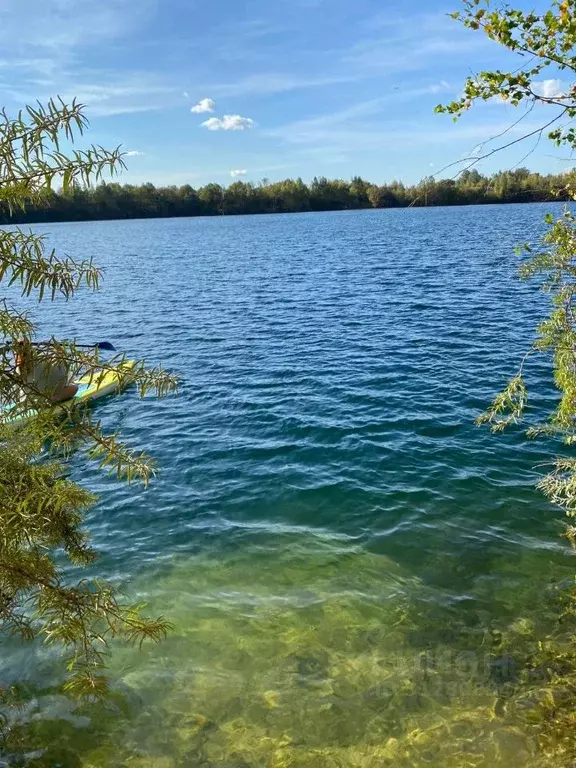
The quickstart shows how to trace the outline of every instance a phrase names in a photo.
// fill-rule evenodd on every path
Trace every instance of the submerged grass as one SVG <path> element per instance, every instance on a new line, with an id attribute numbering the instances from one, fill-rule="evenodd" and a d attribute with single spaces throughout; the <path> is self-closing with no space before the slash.
<path id="1" fill-rule="evenodd" d="M 140 586 L 151 603 L 177 624 L 168 641 L 142 653 L 117 650 L 113 659 L 118 695 L 97 711 L 85 705 L 55 723 L 36 715 L 28 725 L 32 750 L 44 740 L 46 751 L 30 756 L 29 765 L 152 768 L 337 768 L 363 768 L 416 766 L 492 768 L 511 765 L 535 767 L 571 765 L 576 757 L 571 735 L 575 720 L 571 707 L 576 693 L 576 655 L 571 637 L 575 626 L 565 586 L 540 594 L 534 582 L 531 594 L 519 594 L 514 568 L 525 572 L 537 563 L 500 563 L 501 584 L 480 582 L 470 605 L 460 606 L 449 590 L 424 584 L 387 557 L 308 537 L 304 544 L 298 537 L 270 547 L 266 542 L 214 558 L 204 555 L 177 562 L 168 572 L 149 576 Z M 489 603 L 501 606 L 497 617 L 488 617 Z"/>

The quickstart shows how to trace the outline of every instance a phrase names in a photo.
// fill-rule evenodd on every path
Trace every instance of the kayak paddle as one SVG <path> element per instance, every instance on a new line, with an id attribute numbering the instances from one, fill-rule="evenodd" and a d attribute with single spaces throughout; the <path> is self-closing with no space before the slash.
<path id="1" fill-rule="evenodd" d="M 100 350 L 111 351 L 116 351 L 114 345 L 106 341 L 102 341 L 104 342 L 99 342 L 91 344 L 76 344 L 77 347 L 82 348 L 96 348 Z"/>
<path id="2" fill-rule="evenodd" d="M 101 342 L 97 342 L 90 344 L 75 344 L 73 345 L 79 348 L 95 348 L 100 350 L 111 351 L 116 351 L 114 345 L 106 341 Z M 48 344 L 51 342 L 32 342 L 32 346 L 43 346 Z"/>
<path id="3" fill-rule="evenodd" d="M 79 348 L 95 348 L 99 350 L 110 351 L 116 351 L 114 345 L 107 341 L 103 341 L 90 344 L 75 344 Z M 51 342 L 31 342 L 32 346 L 45 346 Z M 0 348 L 0 352 L 9 351 L 12 347 L 9 345 L 4 347 Z"/>

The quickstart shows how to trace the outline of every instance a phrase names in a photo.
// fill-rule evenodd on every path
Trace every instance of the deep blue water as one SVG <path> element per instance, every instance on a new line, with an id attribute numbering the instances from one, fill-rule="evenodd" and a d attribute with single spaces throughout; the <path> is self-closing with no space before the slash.
<path id="1" fill-rule="evenodd" d="M 155 458 L 162 472 L 149 489 L 124 486 L 75 460 L 73 476 L 99 493 L 100 501 L 86 519 L 100 557 L 97 573 L 122 581 L 128 591 L 149 599 L 177 623 L 177 636 L 141 658 L 118 662 L 117 676 L 128 686 L 127 669 L 144 667 L 153 679 L 159 663 L 178 681 L 190 663 L 189 629 L 208 606 L 224 613 L 205 632 L 210 636 L 254 633 L 254 624 L 227 625 L 228 615 L 245 614 L 247 595 L 265 588 L 268 600 L 301 605 L 282 580 L 298 571 L 299 590 L 314 592 L 328 559 L 338 579 L 338 561 L 350 555 L 359 558 L 350 580 L 330 593 L 371 605 L 384 581 L 380 568 L 389 563 L 407 606 L 418 606 L 419 621 L 397 642 L 399 648 L 419 637 L 423 650 L 437 642 L 438 627 L 474 627 L 479 634 L 494 626 L 505 627 L 534 608 L 536 595 L 573 572 L 557 525 L 561 515 L 548 507 L 533 485 L 552 447 L 544 442 L 526 442 L 519 431 L 496 437 L 474 426 L 474 418 L 517 366 L 548 303 L 535 285 L 518 282 L 514 246 L 543 234 L 543 214 L 557 206 L 540 204 L 43 225 L 57 249 L 76 257 L 92 257 L 105 270 L 101 292 L 34 308 L 43 332 L 88 341 L 109 340 L 128 355 L 177 371 L 183 380 L 179 395 L 161 400 L 131 392 L 96 406 L 98 419 Z M 236 714 L 262 726 L 236 762 L 227 763 L 209 738 L 202 757 L 189 758 L 196 733 L 172 738 L 166 688 L 139 681 L 135 688 L 155 713 L 155 726 L 144 727 L 135 714 L 125 718 L 122 740 L 134 753 L 168 760 L 164 765 L 274 765 L 269 756 L 247 757 L 252 747 L 276 727 L 251 710 L 251 694 L 233 694 L 246 704 Z M 246 669 L 255 675 L 260 652 L 277 668 L 282 652 L 267 648 L 244 658 L 229 654 L 223 691 Z M 530 365 L 535 406 L 550 407 L 553 395 L 547 360 Z M 202 671 L 215 675 L 226 649 L 215 642 L 212 655 L 203 641 Z M 224 705 L 212 717 L 223 734 L 234 720 Z M 326 744 L 331 740 L 329 719 L 318 727 Z M 317 620 L 297 621 L 291 614 L 287 621 L 302 630 Z M 264 690 L 283 690 L 279 681 L 262 684 Z M 364 739 L 367 726 L 358 724 L 358 739 Z M 183 753 L 173 745 L 190 739 Z M 356 765 L 351 756 L 336 764 Z"/>

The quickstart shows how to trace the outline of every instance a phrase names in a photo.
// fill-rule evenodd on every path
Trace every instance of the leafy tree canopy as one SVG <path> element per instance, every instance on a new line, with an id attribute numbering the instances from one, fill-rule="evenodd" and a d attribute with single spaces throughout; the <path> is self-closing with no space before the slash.
<path id="1" fill-rule="evenodd" d="M 468 168 L 461 173 L 457 180 L 428 177 L 415 185 L 408 186 L 396 181 L 379 186 L 356 176 L 349 181 L 340 179 L 316 179 L 309 186 L 299 178 L 264 184 L 237 181 L 226 188 L 212 182 L 197 190 L 188 185 L 181 186 L 155 187 L 151 184 L 134 185 L 105 182 L 91 188 L 75 186 L 45 195 L 37 202 L 29 201 L 25 209 L 11 211 L 0 203 L 0 223 L 28 223 L 109 219 L 254 214 L 395 207 L 530 202 L 569 199 L 566 184 L 573 174 L 535 174 L 525 168 L 499 172 L 486 177 L 474 169 Z"/>
<path id="2" fill-rule="evenodd" d="M 437 111 L 451 114 L 457 119 L 478 100 L 501 98 L 518 107 L 527 107 L 520 119 L 540 104 L 553 109 L 552 116 L 546 116 L 540 127 L 488 152 L 492 154 L 513 143 L 544 134 L 557 145 L 576 150 L 576 134 L 573 124 L 576 113 L 576 0 L 556 0 L 545 13 L 526 12 L 506 6 L 496 6 L 489 0 L 463 0 L 463 10 L 451 15 L 470 29 L 484 32 L 488 37 L 518 55 L 520 65 L 508 71 L 484 71 L 467 79 L 462 98 L 447 105 L 438 105 Z M 576 218 L 568 207 L 556 221 L 551 214 L 545 217 L 549 230 L 540 244 L 526 244 L 520 252 L 525 256 L 520 275 L 525 278 L 541 277 L 543 289 L 551 295 L 552 309 L 548 318 L 540 324 L 535 341 L 522 361 L 518 372 L 478 420 L 479 424 L 488 423 L 494 431 L 500 431 L 524 418 L 528 402 L 528 387 L 525 376 L 526 360 L 534 354 L 544 353 L 552 355 L 555 382 L 560 394 L 557 407 L 539 424 L 528 430 L 529 437 L 545 434 L 560 438 L 568 447 L 576 443 L 576 318 L 574 305 L 576 293 Z M 556 459 L 553 470 L 540 482 L 540 487 L 552 502 L 560 506 L 571 517 L 576 517 L 576 459 L 568 456 Z M 547 79 L 555 85 L 554 93 L 542 89 L 542 78 L 545 73 L 560 74 L 562 79 Z M 574 198 L 576 189 L 569 177 L 564 187 L 568 198 Z M 570 526 L 567 534 L 576 544 L 576 527 Z M 525 168 L 515 171 L 525 177 Z"/>
<path id="3" fill-rule="evenodd" d="M 65 424 L 53 416 L 48 395 L 36 389 L 17 368 L 14 351 L 18 341 L 31 345 L 35 332 L 34 319 L 11 305 L 10 298 L 18 287 L 23 295 L 51 301 L 58 295 L 68 299 L 82 286 L 94 291 L 99 285 L 100 273 L 92 261 L 63 258 L 47 248 L 45 237 L 16 226 L 0 231 L 0 286 L 6 290 L 3 298 L 0 293 L 0 402 L 15 403 L 13 415 L 36 409 L 39 415 L 18 432 L 0 420 L 0 632 L 28 641 L 38 638 L 66 649 L 68 676 L 65 689 L 73 694 L 99 696 L 108 692 L 104 670 L 108 638 L 120 636 L 134 642 L 163 637 L 169 625 L 164 618 L 147 618 L 140 607 L 120 598 L 114 586 L 89 578 L 73 584 L 65 574 L 66 564 L 86 566 L 96 559 L 83 523 L 85 510 L 96 500 L 91 492 L 68 479 L 65 467 L 72 451 L 130 481 L 148 481 L 155 468 L 149 459 L 124 445 L 117 434 L 106 434 L 87 409 L 71 411 Z M 55 183 L 61 186 L 63 194 L 74 195 L 105 173 L 114 173 L 124 165 L 120 150 L 108 151 L 100 147 L 65 151 L 87 127 L 82 105 L 55 100 L 28 108 L 12 118 L 4 111 L 0 113 L 0 202 L 14 215 L 25 211 L 27 205 L 40 206 L 52 195 Z M 34 346 L 36 357 L 50 365 L 65 363 L 72 372 L 90 372 L 96 377 L 109 370 L 121 372 L 122 356 L 103 363 L 96 351 L 87 351 L 74 343 L 52 339 Z M 139 362 L 131 379 L 143 394 L 151 389 L 163 394 L 175 388 L 176 380 L 159 368 L 148 370 Z"/>

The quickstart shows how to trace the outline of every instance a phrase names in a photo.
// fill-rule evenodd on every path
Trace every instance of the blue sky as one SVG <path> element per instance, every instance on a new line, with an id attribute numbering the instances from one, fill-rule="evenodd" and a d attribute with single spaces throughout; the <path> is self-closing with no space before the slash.
<path id="1" fill-rule="evenodd" d="M 91 123 L 90 140 L 110 147 L 121 143 L 131 154 L 122 181 L 201 185 L 210 181 L 229 183 L 235 170 L 246 180 L 323 176 L 348 178 L 357 173 L 379 183 L 396 177 L 411 183 L 470 153 L 483 140 L 501 132 L 521 115 L 505 103 L 481 104 L 456 125 L 447 117 L 433 114 L 434 104 L 457 97 L 467 74 L 485 68 L 506 67 L 514 58 L 478 33 L 468 32 L 446 15 L 459 7 L 459 0 L 396 3 L 385 0 L 145 0 L 0 0 L 0 27 L 3 33 L 0 67 L 3 101 L 10 111 L 27 102 L 59 94 L 67 100 L 76 95 L 86 106 Z M 558 172 L 572 165 L 565 153 L 543 142 L 524 163 L 537 170 Z M 519 163 L 532 146 L 528 143 L 489 160 L 481 170 L 490 171 Z M 534 112 L 508 136 L 537 125 L 546 114 Z"/>

